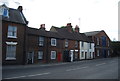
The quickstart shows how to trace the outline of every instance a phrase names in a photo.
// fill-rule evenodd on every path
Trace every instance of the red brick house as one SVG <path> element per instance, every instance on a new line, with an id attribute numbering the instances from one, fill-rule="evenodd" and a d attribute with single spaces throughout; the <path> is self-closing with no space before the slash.
<path id="1" fill-rule="evenodd" d="M 0 8 L 0 14 L 2 17 L 2 63 L 5 64 L 24 64 L 25 48 L 25 42 L 26 34 L 25 36 L 26 30 L 26 29 L 28 22 L 25 18 L 22 12 L 22 6 L 19 6 L 18 9 L 15 9 L 9 8 L 5 5 L 1 5 Z"/>
<path id="2" fill-rule="evenodd" d="M 111 53 L 110 44 L 111 41 L 107 34 L 106 34 L 104 30 L 100 30 L 102 31 L 96 31 L 88 32 L 84 33 L 95 43 L 95 58 L 102 57 L 107 58 L 105 57 L 109 57 Z"/>

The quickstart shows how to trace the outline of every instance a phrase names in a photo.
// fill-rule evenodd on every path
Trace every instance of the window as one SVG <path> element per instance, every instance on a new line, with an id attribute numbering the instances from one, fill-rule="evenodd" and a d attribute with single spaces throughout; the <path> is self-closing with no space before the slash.
<path id="1" fill-rule="evenodd" d="M 38 51 L 38 59 L 43 59 L 43 51 Z"/>
<path id="2" fill-rule="evenodd" d="M 56 46 L 56 39 L 55 38 L 51 38 L 51 46 Z"/>
<path id="3" fill-rule="evenodd" d="M 75 46 L 77 49 L 78 45 L 78 41 L 75 41 Z"/>
<path id="4" fill-rule="evenodd" d="M 84 52 L 82 52 L 81 55 L 81 57 L 84 57 Z"/>
<path id="5" fill-rule="evenodd" d="M 102 36 L 102 46 L 106 46 L 106 37 L 104 36 Z"/>
<path id="6" fill-rule="evenodd" d="M 39 37 L 39 46 L 43 46 L 44 44 L 44 37 Z"/>
<path id="7" fill-rule="evenodd" d="M 97 50 L 97 56 L 99 56 L 99 50 Z"/>
<path id="8" fill-rule="evenodd" d="M 6 60 L 16 60 L 16 45 L 14 45 L 10 44 L 12 45 L 8 44 L 6 50 Z"/>
<path id="9" fill-rule="evenodd" d="M 82 42 L 82 47 L 84 47 L 84 42 Z"/>
<path id="10" fill-rule="evenodd" d="M 68 40 L 66 38 L 65 43 L 65 47 L 68 47 Z"/>
<path id="11" fill-rule="evenodd" d="M 51 51 L 51 59 L 56 59 L 56 51 Z"/>
<path id="12" fill-rule="evenodd" d="M 99 38 L 97 38 L 97 45 L 99 45 Z"/>
<path id="13" fill-rule="evenodd" d="M 8 17 L 8 9 L 4 8 L 3 15 L 4 17 Z"/>
<path id="14" fill-rule="evenodd" d="M 17 36 L 17 27 L 13 26 L 8 26 L 8 37 L 11 38 L 16 38 Z"/>

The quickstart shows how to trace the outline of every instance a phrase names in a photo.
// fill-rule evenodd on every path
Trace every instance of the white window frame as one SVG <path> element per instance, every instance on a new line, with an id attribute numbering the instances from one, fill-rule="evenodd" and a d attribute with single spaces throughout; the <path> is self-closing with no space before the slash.
<path id="1" fill-rule="evenodd" d="M 84 47 L 84 42 L 82 40 L 81 45 L 81 47 Z"/>
<path id="2" fill-rule="evenodd" d="M 55 38 L 51 38 L 51 46 L 56 46 L 56 39 Z M 54 40 L 54 44 L 53 42 Z"/>
<path id="3" fill-rule="evenodd" d="M 6 42 L 7 46 L 6 47 L 6 59 L 4 60 L 16 60 L 16 48 L 17 42 Z M 14 50 L 12 48 L 10 48 L 11 50 L 8 51 L 8 46 L 12 46 L 10 47 L 15 46 L 15 49 Z M 11 56 L 9 55 L 11 52 L 13 50 L 14 51 L 14 53 L 13 57 L 9 57 Z M 11 55 L 12 55 L 13 54 L 11 54 Z"/>
<path id="4" fill-rule="evenodd" d="M 8 35 L 7 33 L 8 38 L 17 38 L 17 27 L 15 26 L 8 26 Z M 16 28 L 16 31 L 12 30 L 10 32 L 10 28 Z M 14 35 L 9 34 L 11 33 L 14 33 Z"/>
<path id="5" fill-rule="evenodd" d="M 101 51 L 97 50 L 97 56 L 100 56 L 100 52 Z"/>
<path id="6" fill-rule="evenodd" d="M 56 51 L 51 51 L 51 59 L 56 59 Z"/>
<path id="7" fill-rule="evenodd" d="M 65 47 L 68 47 L 69 42 L 68 41 L 66 38 L 65 43 Z"/>
<path id="8" fill-rule="evenodd" d="M 39 46 L 44 46 L 44 37 L 40 36 L 39 39 Z"/>
<path id="9" fill-rule="evenodd" d="M 38 51 L 38 59 L 41 60 L 43 59 L 43 51 Z"/>
<path id="10" fill-rule="evenodd" d="M 81 52 L 81 57 L 84 57 L 84 51 Z"/>

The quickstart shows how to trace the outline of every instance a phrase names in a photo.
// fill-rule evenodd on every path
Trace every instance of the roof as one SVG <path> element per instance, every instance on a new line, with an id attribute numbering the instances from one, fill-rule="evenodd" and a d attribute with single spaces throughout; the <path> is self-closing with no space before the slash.
<path id="1" fill-rule="evenodd" d="M 2 16 L 2 20 L 13 22 L 23 24 L 28 24 L 28 22 L 24 16 L 24 14 L 17 9 L 9 8 L 8 9 L 9 17 L 6 17 Z M 5 6 L 4 4 L 3 6 Z"/>
<path id="2" fill-rule="evenodd" d="M 75 40 L 79 41 L 92 42 L 84 33 L 73 32 L 69 32 L 66 27 L 60 28 L 52 26 L 53 30 L 53 31 L 57 32 L 65 39 Z M 52 31 L 52 30 L 51 29 L 51 31 Z"/>
<path id="3" fill-rule="evenodd" d="M 27 34 L 37 35 L 42 36 L 48 37 L 59 38 L 64 38 L 56 32 L 48 31 L 40 29 L 32 28 L 28 27 L 27 30 Z"/>
<path id="4" fill-rule="evenodd" d="M 100 32 L 102 31 L 92 31 L 90 32 L 85 32 L 85 35 L 89 36 L 93 36 L 99 33 Z"/>

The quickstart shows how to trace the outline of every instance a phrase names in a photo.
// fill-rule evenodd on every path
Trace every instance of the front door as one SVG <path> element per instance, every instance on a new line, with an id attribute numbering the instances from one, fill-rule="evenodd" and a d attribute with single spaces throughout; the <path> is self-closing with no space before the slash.
<path id="1" fill-rule="evenodd" d="M 28 62 L 27 60 L 28 64 L 33 64 L 34 62 L 34 52 L 29 52 L 28 55 Z"/>

